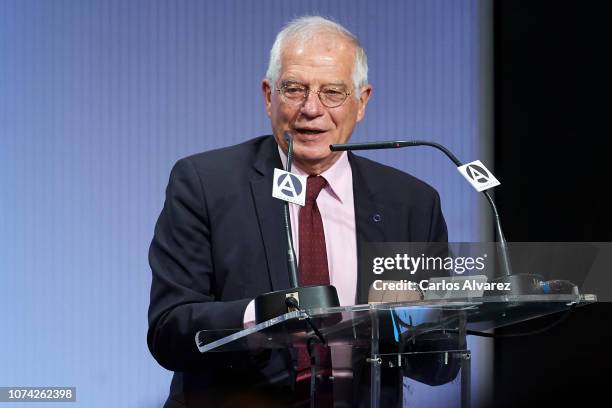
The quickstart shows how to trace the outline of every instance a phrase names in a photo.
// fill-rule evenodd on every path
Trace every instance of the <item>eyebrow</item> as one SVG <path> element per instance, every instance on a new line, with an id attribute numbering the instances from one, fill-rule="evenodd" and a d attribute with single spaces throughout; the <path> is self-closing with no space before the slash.
<path id="1" fill-rule="evenodd" d="M 286 79 L 281 81 L 281 85 L 293 84 L 297 84 L 307 86 L 304 82 L 298 80 L 292 79 Z M 333 82 L 322 84 L 322 86 L 328 86 L 343 87 L 347 87 L 346 83 L 339 81 L 341 82 Z"/>

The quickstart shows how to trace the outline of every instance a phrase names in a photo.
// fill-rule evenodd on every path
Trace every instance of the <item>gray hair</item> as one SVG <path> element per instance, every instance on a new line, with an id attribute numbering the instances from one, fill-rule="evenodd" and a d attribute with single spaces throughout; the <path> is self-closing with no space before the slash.
<path id="1" fill-rule="evenodd" d="M 352 75 L 353 84 L 356 91 L 354 94 L 358 100 L 360 94 L 359 90 L 368 83 L 367 77 L 368 71 L 367 56 L 356 37 L 349 31 L 341 25 L 328 19 L 318 16 L 304 16 L 293 20 L 286 25 L 277 35 L 273 45 L 270 51 L 270 57 L 266 77 L 273 87 L 275 85 L 280 75 L 281 67 L 281 53 L 284 42 L 288 39 L 296 38 L 303 42 L 308 40 L 318 33 L 327 33 L 338 34 L 346 39 L 355 46 L 356 52 Z"/>

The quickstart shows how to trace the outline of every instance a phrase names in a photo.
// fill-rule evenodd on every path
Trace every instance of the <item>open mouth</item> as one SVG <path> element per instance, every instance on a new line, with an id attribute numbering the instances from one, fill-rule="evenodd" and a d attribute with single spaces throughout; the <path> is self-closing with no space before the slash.
<path id="1" fill-rule="evenodd" d="M 317 129 L 297 128 L 296 131 L 297 133 L 305 135 L 317 135 L 326 132 L 323 130 Z"/>

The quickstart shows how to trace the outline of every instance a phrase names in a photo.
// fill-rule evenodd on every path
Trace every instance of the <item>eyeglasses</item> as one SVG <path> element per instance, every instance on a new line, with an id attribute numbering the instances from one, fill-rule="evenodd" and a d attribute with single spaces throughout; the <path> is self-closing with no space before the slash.
<path id="1" fill-rule="evenodd" d="M 285 102 L 298 105 L 304 103 L 310 93 L 316 93 L 319 99 L 323 105 L 329 108 L 334 108 L 342 105 L 351 93 L 351 91 L 347 91 L 344 87 L 335 85 L 327 85 L 323 86 L 315 92 L 305 85 L 293 82 L 285 82 L 277 90 L 280 94 Z"/>

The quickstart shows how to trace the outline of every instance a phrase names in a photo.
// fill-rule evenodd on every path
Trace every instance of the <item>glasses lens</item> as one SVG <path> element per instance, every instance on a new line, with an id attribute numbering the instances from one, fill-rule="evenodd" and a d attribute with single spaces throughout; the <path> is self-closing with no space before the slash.
<path id="1" fill-rule="evenodd" d="M 344 88 L 340 88 L 336 86 L 328 86 L 320 88 L 320 91 L 316 92 L 321 102 L 324 106 L 332 108 L 342 105 L 348 96 L 349 93 Z M 280 93 L 287 102 L 299 104 L 304 102 L 308 96 L 309 90 L 307 86 L 297 83 L 285 83 L 280 89 Z"/>
<path id="2" fill-rule="evenodd" d="M 288 100 L 294 102 L 302 102 L 306 98 L 307 88 L 304 86 L 297 84 L 287 84 L 282 87 L 281 90 L 282 95 Z"/>
<path id="3" fill-rule="evenodd" d="M 320 94 L 319 93 L 322 103 L 326 106 L 331 107 L 335 107 L 341 105 L 347 97 L 347 93 L 346 90 L 341 89 L 334 87 L 325 87 L 321 89 Z"/>

